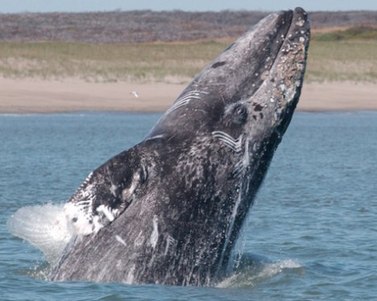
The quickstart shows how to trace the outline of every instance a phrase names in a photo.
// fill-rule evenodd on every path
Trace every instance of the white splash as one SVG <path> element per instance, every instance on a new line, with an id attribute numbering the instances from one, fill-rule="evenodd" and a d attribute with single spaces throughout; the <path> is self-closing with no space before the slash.
<path id="1" fill-rule="evenodd" d="M 294 260 L 290 259 L 286 259 L 281 261 L 269 263 L 260 263 L 256 267 L 252 266 L 245 267 L 239 272 L 234 273 L 220 282 L 216 286 L 220 288 L 229 288 L 252 287 L 259 283 L 272 278 L 286 271 L 295 270 L 300 270 L 304 267 Z"/>
<path id="2" fill-rule="evenodd" d="M 132 284 L 134 281 L 134 277 L 135 265 L 134 265 L 129 269 L 129 273 L 128 271 L 125 283 L 130 284 Z"/>
<path id="3" fill-rule="evenodd" d="M 63 204 L 48 204 L 44 205 L 39 205 L 20 208 L 15 214 L 10 217 L 7 223 L 8 229 L 13 235 L 25 240 L 42 251 L 47 261 L 52 264 L 56 262 L 59 259 L 62 252 L 73 236 L 73 232 L 66 220 L 63 208 Z"/>

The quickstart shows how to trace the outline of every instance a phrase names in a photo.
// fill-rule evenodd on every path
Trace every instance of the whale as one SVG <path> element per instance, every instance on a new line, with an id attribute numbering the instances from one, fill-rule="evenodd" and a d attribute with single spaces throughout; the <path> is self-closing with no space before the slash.
<path id="1" fill-rule="evenodd" d="M 234 42 L 202 70 L 182 92 L 140 143 L 116 155 L 90 173 L 72 196 L 61 209 L 71 235 L 49 272 L 49 279 L 55 281 L 83 281 L 178 285 L 210 286 L 215 284 L 226 276 L 232 263 L 233 251 L 245 220 L 263 181 L 273 156 L 291 120 L 299 99 L 303 84 L 310 36 L 310 26 L 307 14 L 301 7 L 296 9 L 271 13 Z"/>

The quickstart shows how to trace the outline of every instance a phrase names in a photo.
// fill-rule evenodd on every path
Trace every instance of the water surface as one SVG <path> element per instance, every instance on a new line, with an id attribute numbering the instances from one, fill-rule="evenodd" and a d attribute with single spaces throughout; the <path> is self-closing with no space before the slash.
<path id="1" fill-rule="evenodd" d="M 89 172 L 114 155 L 140 141 L 159 118 L 159 114 L 125 114 L 101 113 L 34 115 L 0 115 L 0 300 L 239 300 L 377 300 L 377 185 L 377 112 L 356 112 L 351 113 L 296 113 L 292 122 L 274 158 L 267 176 L 242 232 L 237 251 L 245 254 L 246 260 L 240 264 L 239 270 L 216 287 L 209 288 L 89 283 L 85 282 L 51 282 L 45 280 L 43 274 L 44 262 L 41 253 L 29 245 L 10 235 L 6 225 L 8 218 L 19 208 L 30 205 L 65 202 Z"/>

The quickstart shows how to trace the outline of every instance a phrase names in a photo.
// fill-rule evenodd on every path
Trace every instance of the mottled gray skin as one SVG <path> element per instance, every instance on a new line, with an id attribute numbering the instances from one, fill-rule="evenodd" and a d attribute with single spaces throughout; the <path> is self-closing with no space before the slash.
<path id="1" fill-rule="evenodd" d="M 310 33 L 306 13 L 298 7 L 295 11 L 285 11 L 269 15 L 233 44 L 203 70 L 183 92 L 168 111 L 162 117 L 144 140 L 132 148 L 117 155 L 93 172 L 69 201 L 73 209 L 81 203 L 87 204 L 79 212 L 84 212 L 90 226 L 90 234 L 80 235 L 66 248 L 65 253 L 51 274 L 52 280 L 79 280 L 169 284 L 176 285 L 212 285 L 223 277 L 231 257 L 231 252 L 248 211 L 261 184 L 273 155 L 290 121 L 300 95 L 304 74 Z M 106 206 L 113 216 L 109 218 L 96 209 L 101 205 Z M 72 218 L 73 225 L 77 222 L 77 218 Z"/>

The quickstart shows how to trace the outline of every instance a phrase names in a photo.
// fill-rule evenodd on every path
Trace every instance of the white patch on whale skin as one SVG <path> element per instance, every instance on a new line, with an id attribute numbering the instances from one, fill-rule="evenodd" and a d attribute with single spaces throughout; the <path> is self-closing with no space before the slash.
<path id="1" fill-rule="evenodd" d="M 213 132 L 212 133 L 213 137 L 218 139 L 224 143 L 230 148 L 237 153 L 241 152 L 242 150 L 242 140 L 243 136 L 242 134 L 236 139 L 233 138 L 233 137 L 226 133 L 221 131 L 215 131 Z"/>
<path id="2" fill-rule="evenodd" d="M 88 217 L 88 215 L 85 210 L 82 210 L 77 204 L 72 202 L 69 202 L 64 205 L 64 213 L 66 217 L 67 221 L 72 227 L 74 230 L 75 234 L 82 235 L 88 235 L 94 232 L 94 230 L 93 219 Z"/>
<path id="3" fill-rule="evenodd" d="M 196 90 L 192 90 L 183 95 L 168 109 L 165 114 L 166 115 L 186 105 L 192 100 L 200 100 L 201 98 L 201 94 L 207 95 L 209 93 L 208 92 Z"/>
<path id="4" fill-rule="evenodd" d="M 244 148 L 245 150 L 242 159 L 238 162 L 235 165 L 233 173 L 236 177 L 240 177 L 244 175 L 245 172 L 250 164 L 249 144 L 249 139 L 246 139 L 244 144 L 245 144 Z"/>
<path id="5" fill-rule="evenodd" d="M 69 202 L 64 205 L 64 211 L 68 224 L 74 229 L 74 233 L 78 235 L 88 235 L 94 233 L 96 233 L 108 223 L 104 218 L 106 218 L 109 222 L 113 222 L 118 215 L 120 210 L 110 208 L 109 206 L 101 205 L 96 208 L 98 215 L 93 215 L 86 210 L 80 207 L 80 203 Z"/>
<path id="6" fill-rule="evenodd" d="M 249 148 L 249 144 L 250 140 L 248 139 L 246 139 L 245 142 L 245 149 L 243 158 L 242 163 L 245 170 L 250 164 L 250 159 Z"/>
<path id="7" fill-rule="evenodd" d="M 127 247 L 127 243 L 122 239 L 123 238 L 118 235 L 115 235 L 115 239 L 124 246 Z"/>
<path id="8" fill-rule="evenodd" d="M 177 242 L 177 240 L 172 237 L 172 236 L 168 234 L 166 240 L 166 245 L 164 253 L 165 257 L 172 249 L 172 248 L 176 246 Z"/>
<path id="9" fill-rule="evenodd" d="M 138 235 L 134 241 L 134 246 L 136 247 L 140 247 L 144 242 L 144 238 L 143 231 L 140 231 Z"/>
<path id="10" fill-rule="evenodd" d="M 145 140 L 148 141 L 158 139 L 163 139 L 164 137 L 164 135 L 162 134 L 158 134 L 160 135 L 156 135 L 148 138 Z"/>
<path id="11" fill-rule="evenodd" d="M 238 190 L 238 195 L 231 214 L 229 224 L 226 233 L 225 240 L 222 252 L 221 251 L 220 262 L 222 263 L 224 259 L 225 251 L 228 245 L 230 240 L 230 236 L 233 230 L 237 214 L 238 214 L 239 207 L 242 202 L 243 196 L 244 187 L 244 182 L 240 181 L 240 186 Z M 249 139 L 245 139 L 244 153 L 242 159 L 235 165 L 235 169 L 234 173 L 236 173 L 239 178 L 242 179 L 247 175 L 247 170 L 250 164 L 250 160 L 249 145 L 250 141 Z M 256 147 L 256 143 L 254 143 L 253 148 Z M 222 265 L 220 264 L 219 267 Z"/>
<path id="12" fill-rule="evenodd" d="M 150 237 L 150 242 L 153 248 L 155 248 L 157 244 L 158 240 L 158 234 L 159 236 L 158 229 L 158 218 L 155 214 L 153 217 L 153 230 Z"/>
<path id="13" fill-rule="evenodd" d="M 129 202 L 133 195 L 140 182 L 140 175 L 139 173 L 135 173 L 133 176 L 132 180 L 131 185 L 130 187 L 123 190 L 122 193 L 122 199 Z"/>
<path id="14" fill-rule="evenodd" d="M 92 211 L 93 201 L 95 197 L 94 193 L 95 189 L 95 185 L 91 183 L 93 176 L 93 172 L 91 172 L 82 183 L 70 201 L 64 205 L 64 212 L 68 223 L 72 228 L 76 234 L 81 235 L 88 235 L 94 232 L 98 232 L 99 229 L 103 227 L 98 220 L 94 220 Z"/>
<path id="15" fill-rule="evenodd" d="M 94 217 L 81 207 L 79 203 L 69 202 L 64 205 L 64 213 L 67 221 L 70 226 L 75 234 L 80 235 L 88 235 L 93 233 L 97 233 L 103 226 L 100 220 L 99 216 L 94 216 Z"/>
<path id="16" fill-rule="evenodd" d="M 118 187 L 118 186 L 112 183 L 110 189 L 111 192 L 114 197 L 116 197 L 116 191 Z"/>
<path id="17" fill-rule="evenodd" d="M 113 210 L 109 207 L 102 204 L 96 208 L 96 211 L 99 213 L 101 213 L 111 222 L 115 219 L 117 210 Z"/>
<path id="18" fill-rule="evenodd" d="M 84 188 L 85 185 L 89 184 L 89 182 L 91 179 L 93 175 L 93 172 L 90 172 L 86 178 L 82 183 L 80 186 L 80 188 Z"/>
<path id="19" fill-rule="evenodd" d="M 294 24 L 296 25 L 300 27 L 301 27 L 305 24 L 305 20 L 301 19 L 300 19 Z"/>

